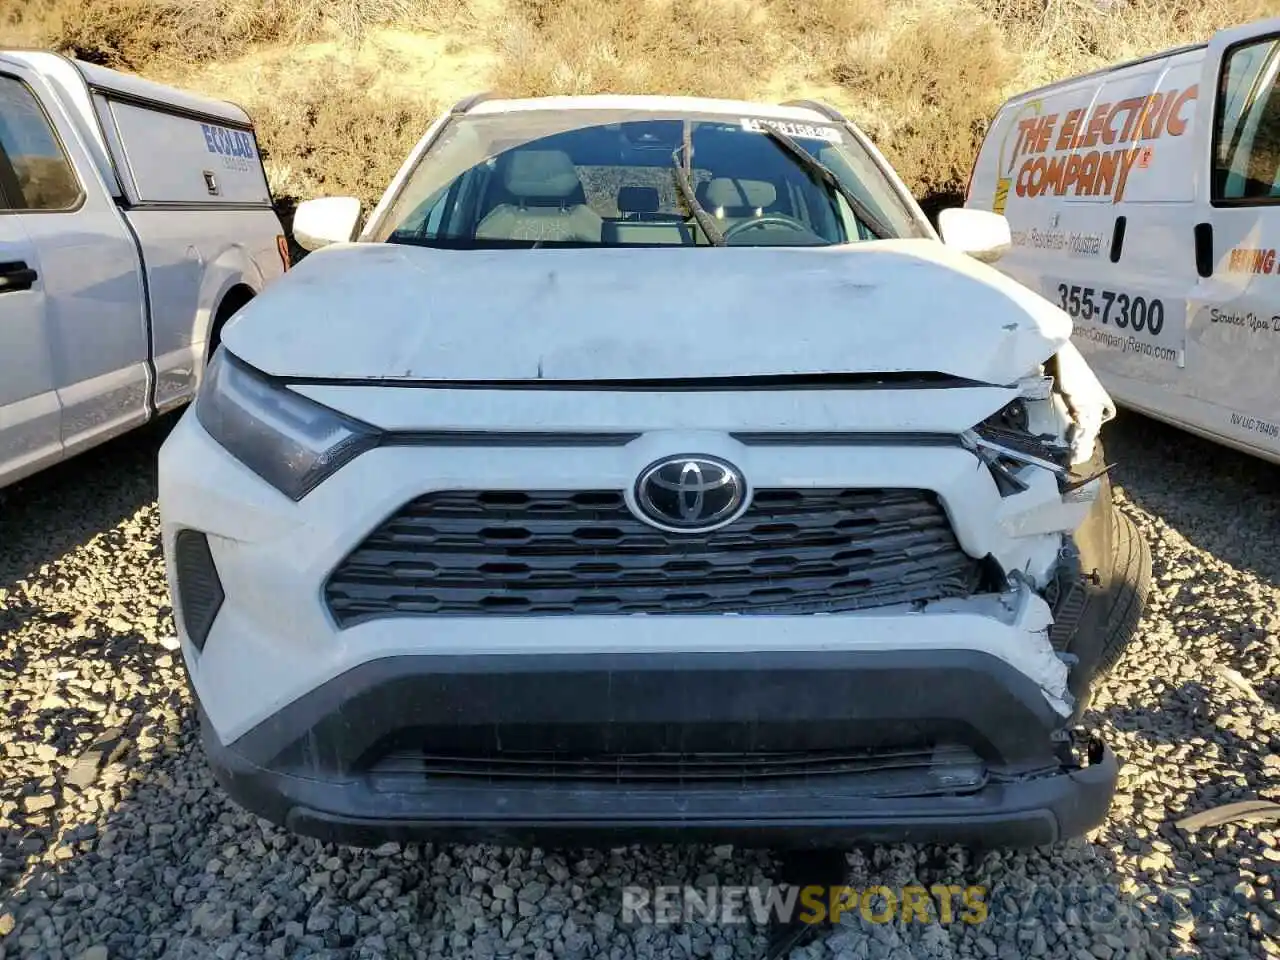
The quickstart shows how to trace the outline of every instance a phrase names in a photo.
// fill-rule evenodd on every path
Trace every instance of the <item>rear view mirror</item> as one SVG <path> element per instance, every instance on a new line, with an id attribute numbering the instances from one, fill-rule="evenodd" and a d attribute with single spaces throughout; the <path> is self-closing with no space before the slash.
<path id="1" fill-rule="evenodd" d="M 359 221 L 361 202 L 355 197 L 330 197 L 304 201 L 297 206 L 293 220 L 293 233 L 298 244 L 306 250 L 313 251 L 330 244 L 350 242 L 353 238 Z"/>
<path id="2" fill-rule="evenodd" d="M 1011 230 L 1007 220 L 1003 215 L 983 210 L 963 208 L 948 208 L 938 215 L 938 225 L 942 240 L 947 246 L 967 254 L 984 263 L 992 263 L 1000 259 L 1012 246 Z"/>

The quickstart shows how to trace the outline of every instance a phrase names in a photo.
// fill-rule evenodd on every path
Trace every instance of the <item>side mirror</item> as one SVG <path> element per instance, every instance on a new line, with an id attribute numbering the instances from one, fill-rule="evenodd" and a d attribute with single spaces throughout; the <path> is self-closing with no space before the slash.
<path id="1" fill-rule="evenodd" d="M 1012 244 L 1010 225 L 1003 215 L 984 210 L 964 208 L 949 208 L 940 212 L 938 219 L 939 232 L 945 244 L 984 263 L 994 263 L 1009 250 Z"/>
<path id="2" fill-rule="evenodd" d="M 361 202 L 355 197 L 330 197 L 305 201 L 299 204 L 294 213 L 292 228 L 294 236 L 300 246 L 312 252 L 332 243 L 343 243 L 351 241 L 355 234 L 360 214 Z"/>

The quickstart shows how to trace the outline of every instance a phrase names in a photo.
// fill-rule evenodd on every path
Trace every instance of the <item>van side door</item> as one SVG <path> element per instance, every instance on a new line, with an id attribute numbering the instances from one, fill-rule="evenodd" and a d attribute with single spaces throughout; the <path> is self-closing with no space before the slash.
<path id="1" fill-rule="evenodd" d="M 67 456 L 146 421 L 150 414 L 151 368 L 139 255 L 136 246 L 75 124 L 41 76 L 19 67 L 4 81 L 12 114 L 6 148 L 23 190 L 23 203 L 18 216 L 38 255 L 46 307 L 46 327 L 55 383 L 62 409 L 62 443 Z"/>
<path id="2" fill-rule="evenodd" d="M 998 266 L 1060 306 L 1074 321 L 1074 342 L 1118 402 L 1150 409 L 1178 389 L 1184 363 L 1187 296 L 1194 283 L 1190 252 L 1180 229 L 1190 215 L 1195 195 L 1190 176 L 1200 65 L 1196 52 L 1152 58 L 1056 87 L 1026 104 L 1006 127 L 1003 144 L 994 178 L 984 170 L 983 186 L 994 188 L 993 205 L 1005 205 L 1015 245 Z"/>
<path id="3" fill-rule="evenodd" d="M 0 72 L 0 488 L 62 457 L 61 410 L 55 386 L 46 327 L 45 299 L 38 256 L 16 212 L 21 206 L 21 189 L 15 169 L 8 158 L 6 143 L 14 140 L 8 131 L 16 109 L 12 103 L 16 81 Z"/>
<path id="4" fill-rule="evenodd" d="M 1272 456 L 1280 456 L 1280 26 L 1278 22 L 1270 34 L 1217 40 L 1209 64 L 1215 96 L 1209 150 L 1208 205 L 1201 207 L 1204 223 L 1197 238 L 1202 278 L 1195 296 L 1188 346 L 1197 362 L 1192 391 L 1213 406 L 1220 423 L 1209 425 L 1233 440 Z"/>

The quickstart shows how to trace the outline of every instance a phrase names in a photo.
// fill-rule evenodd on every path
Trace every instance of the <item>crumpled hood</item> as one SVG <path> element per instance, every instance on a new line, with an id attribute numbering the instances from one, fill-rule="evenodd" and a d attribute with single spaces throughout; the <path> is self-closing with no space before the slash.
<path id="1" fill-rule="evenodd" d="M 902 240 L 823 248 L 440 250 L 384 244 L 341 244 L 310 255 L 241 311 L 222 333 L 229 350 L 266 373 L 285 377 L 453 381 L 668 379 L 847 373 L 934 372 L 995 384 L 1009 384 L 1051 356 L 1071 336 L 1070 320 L 1050 303 L 991 268 L 930 240 Z"/>

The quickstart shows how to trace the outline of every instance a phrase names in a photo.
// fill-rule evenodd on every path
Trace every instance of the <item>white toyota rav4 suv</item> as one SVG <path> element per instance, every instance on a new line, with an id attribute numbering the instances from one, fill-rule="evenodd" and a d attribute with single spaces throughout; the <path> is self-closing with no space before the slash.
<path id="1" fill-rule="evenodd" d="M 231 319 L 197 401 L 168 439 L 159 458 L 163 538 L 175 612 L 209 762 L 233 799 L 298 832 L 357 845 L 426 837 L 562 844 L 721 838 L 762 845 L 833 846 L 866 839 L 1034 845 L 1085 832 L 1104 819 L 1118 774 L 1115 756 L 1080 726 L 1091 680 L 1113 661 L 1137 626 L 1151 561 L 1130 522 L 1113 508 L 1098 436 L 1112 403 L 1070 342 L 1071 322 L 1058 307 L 986 265 L 1009 241 L 1005 219 L 987 211 L 945 210 L 938 235 L 880 154 L 854 126 L 820 104 L 770 105 L 699 99 L 613 96 L 462 102 L 428 129 L 355 240 L 358 203 L 334 197 L 298 209 L 295 236 L 316 252 Z"/>

